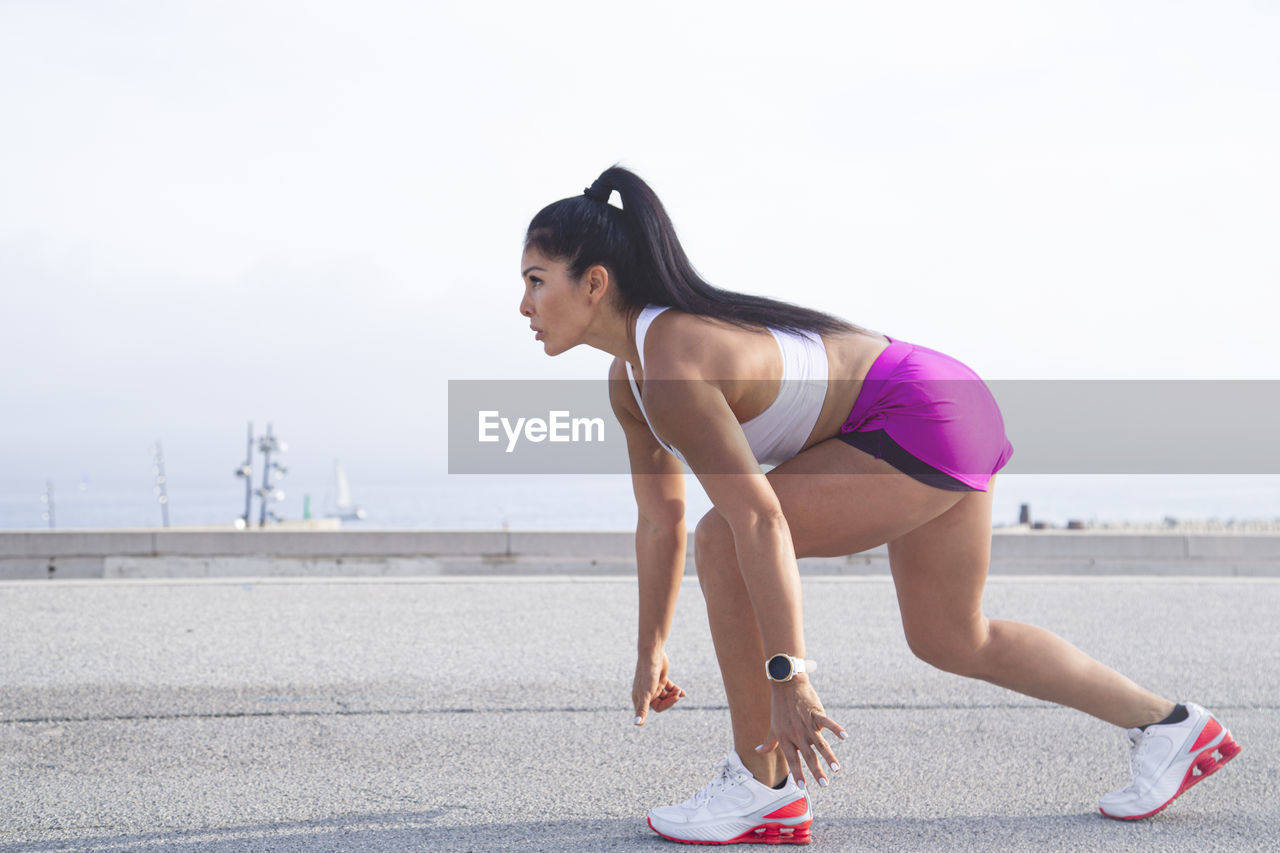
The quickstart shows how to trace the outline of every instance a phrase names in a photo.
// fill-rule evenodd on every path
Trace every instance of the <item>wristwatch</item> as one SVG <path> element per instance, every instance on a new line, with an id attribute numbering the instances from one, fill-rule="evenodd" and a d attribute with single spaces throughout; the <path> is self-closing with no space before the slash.
<path id="1" fill-rule="evenodd" d="M 817 665 L 815 661 L 778 653 L 766 661 L 766 674 L 770 680 L 778 682 L 788 682 L 798 673 L 810 673 L 816 670 Z"/>

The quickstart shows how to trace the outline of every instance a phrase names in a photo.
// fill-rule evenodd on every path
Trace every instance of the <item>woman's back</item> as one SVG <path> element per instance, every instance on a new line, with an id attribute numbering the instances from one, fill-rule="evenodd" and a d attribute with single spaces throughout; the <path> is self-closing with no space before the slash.
<path id="1" fill-rule="evenodd" d="M 691 370 L 718 386 L 747 436 L 771 434 L 794 429 L 803 421 L 803 435 L 792 441 L 771 442 L 791 448 L 788 457 L 836 433 L 856 398 L 862 381 L 877 355 L 889 345 L 883 336 L 854 331 L 821 334 L 742 328 L 725 321 L 651 306 L 637 319 L 636 340 L 644 345 L 640 365 L 626 364 L 636 392 L 643 399 L 644 365 L 650 365 L 653 378 L 668 377 L 671 364 L 678 363 L 681 375 L 688 376 Z M 631 408 L 637 419 L 645 419 L 642 402 Z M 823 392 L 815 398 L 815 387 L 820 381 Z M 789 387 L 782 387 L 784 375 Z"/>

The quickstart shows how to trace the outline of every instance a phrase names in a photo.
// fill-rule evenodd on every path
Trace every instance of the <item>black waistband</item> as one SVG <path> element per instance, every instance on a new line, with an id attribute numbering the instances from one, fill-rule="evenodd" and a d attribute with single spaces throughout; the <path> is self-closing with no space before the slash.
<path id="1" fill-rule="evenodd" d="M 870 431 L 842 433 L 838 436 L 841 440 L 879 459 L 883 459 L 894 467 L 916 480 L 931 486 L 950 491 L 978 491 L 978 490 L 918 459 L 894 441 L 883 429 Z"/>

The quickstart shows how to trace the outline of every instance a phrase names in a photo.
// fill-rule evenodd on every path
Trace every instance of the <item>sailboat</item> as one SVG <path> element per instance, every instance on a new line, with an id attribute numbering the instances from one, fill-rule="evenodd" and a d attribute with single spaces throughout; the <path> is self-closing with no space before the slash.
<path id="1" fill-rule="evenodd" d="M 334 515 L 343 520 L 362 520 L 366 518 L 366 513 L 364 509 L 354 504 L 351 494 L 350 486 L 341 462 L 335 459 L 336 503 Z"/>

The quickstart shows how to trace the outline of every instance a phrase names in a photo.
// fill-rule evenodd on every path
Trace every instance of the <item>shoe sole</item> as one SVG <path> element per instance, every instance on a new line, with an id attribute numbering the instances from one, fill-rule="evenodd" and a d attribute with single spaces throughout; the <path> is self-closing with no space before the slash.
<path id="1" fill-rule="evenodd" d="M 1190 765 L 1178 790 L 1165 802 L 1153 810 L 1137 815 L 1113 815 L 1100 808 L 1100 813 L 1109 818 L 1119 820 L 1140 820 L 1154 815 L 1163 810 L 1182 794 L 1201 781 L 1214 773 L 1240 753 L 1242 747 L 1234 741 L 1229 730 L 1224 730 L 1223 738 L 1215 745 L 1207 748 L 1197 755 Z"/>
<path id="2" fill-rule="evenodd" d="M 712 840 L 691 840 L 678 838 L 664 834 L 654 827 L 651 819 L 647 819 L 648 824 L 655 833 L 671 841 L 687 844 L 710 845 L 720 845 L 742 843 L 787 844 L 807 845 L 811 842 L 810 829 L 812 820 L 796 825 L 792 825 L 775 822 L 766 822 L 732 839 L 720 841 Z"/>

